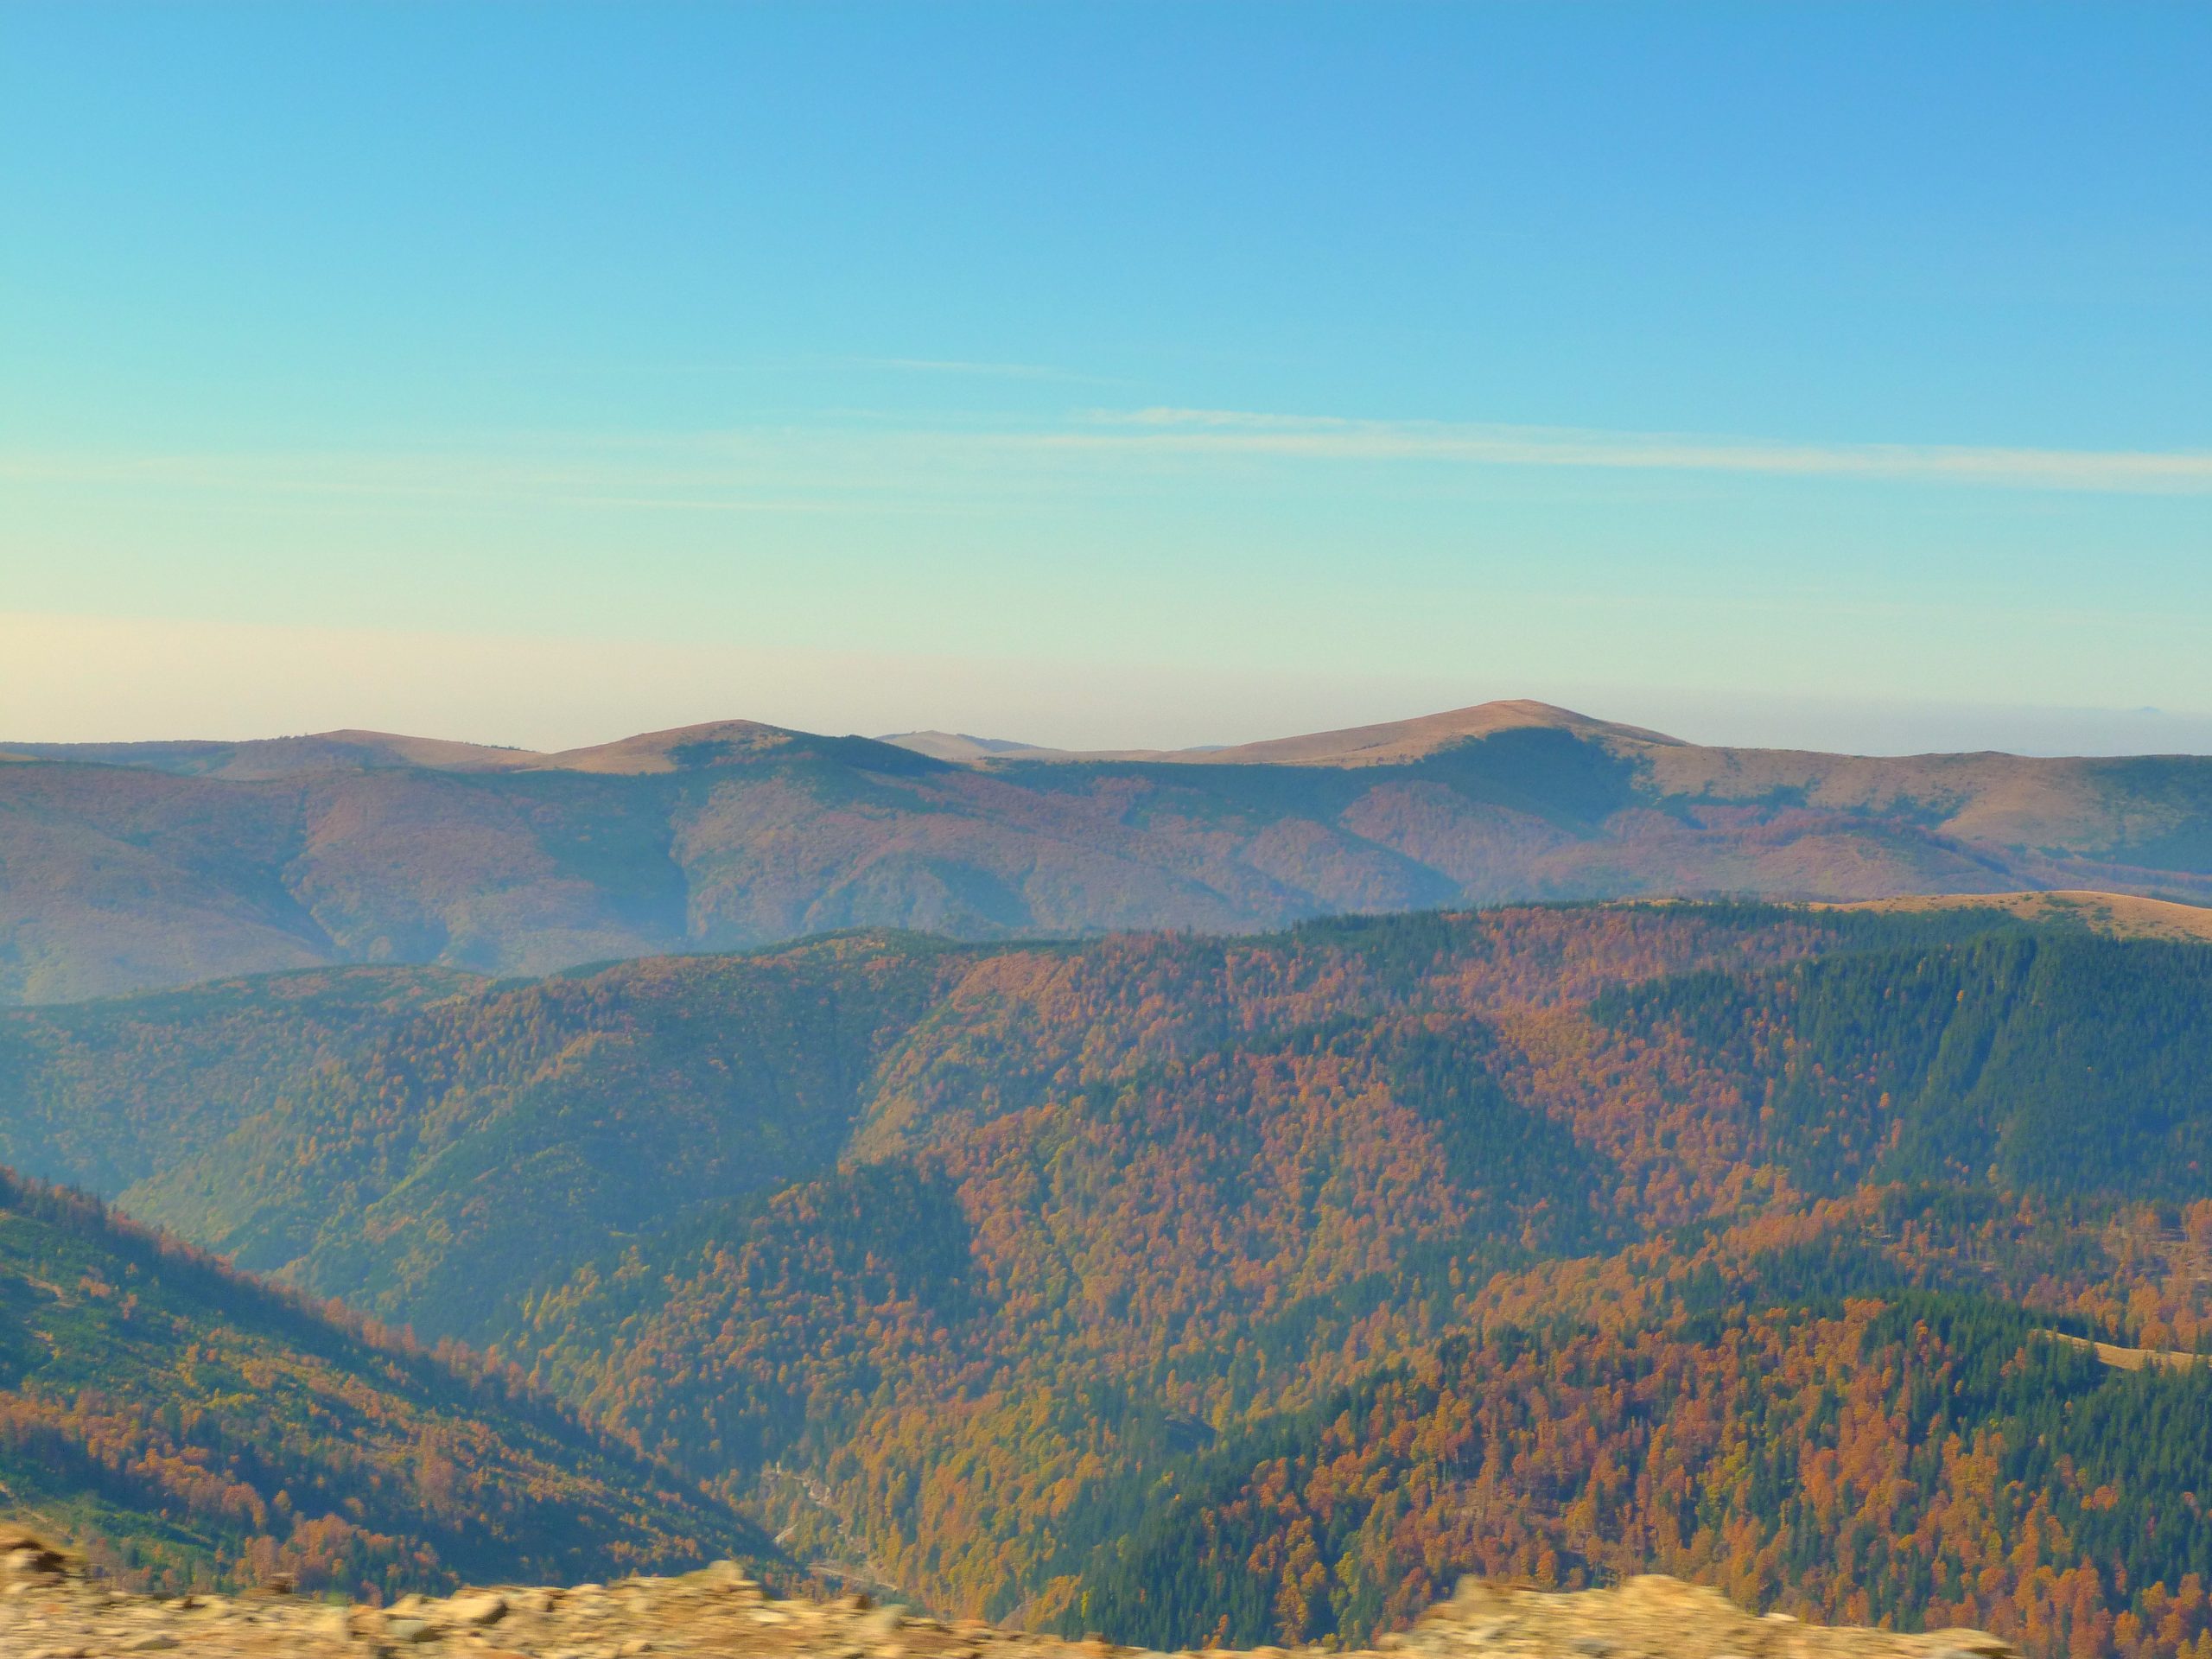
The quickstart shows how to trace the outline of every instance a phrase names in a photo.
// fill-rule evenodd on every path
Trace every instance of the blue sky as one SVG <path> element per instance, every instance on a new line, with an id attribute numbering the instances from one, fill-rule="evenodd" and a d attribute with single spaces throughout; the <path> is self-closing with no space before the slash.
<path id="1" fill-rule="evenodd" d="M 1077 743 L 1215 741 L 1526 694 L 1713 738 L 1854 746 L 2212 747 L 2212 12 L 2201 6 L 1268 4 L 22 6 L 0 17 L 0 734 L 62 738 L 382 725 L 543 744 L 735 714 L 835 729 L 947 726 Z"/>

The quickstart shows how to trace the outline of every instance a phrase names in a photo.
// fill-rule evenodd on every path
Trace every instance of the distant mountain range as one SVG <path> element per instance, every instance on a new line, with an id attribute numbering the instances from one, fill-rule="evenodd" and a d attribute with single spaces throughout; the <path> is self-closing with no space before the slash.
<path id="1" fill-rule="evenodd" d="M 2037 759 L 1990 753 L 1882 759 L 1701 747 L 1535 702 L 1510 701 L 1404 721 L 1212 750 L 1082 754 L 940 732 L 876 739 L 813 735 L 738 720 L 550 754 L 359 731 L 252 741 L 64 745 L 0 742 L 0 1002 L 51 1002 L 251 972 L 353 963 L 435 963 L 486 974 L 536 974 L 596 959 L 745 948 L 839 928 L 902 926 L 975 939 L 1160 927 L 1242 932 L 1323 914 L 1539 900 L 1725 895 L 1852 900 L 1923 893 L 2091 888 L 2212 904 L 2212 758 Z"/>

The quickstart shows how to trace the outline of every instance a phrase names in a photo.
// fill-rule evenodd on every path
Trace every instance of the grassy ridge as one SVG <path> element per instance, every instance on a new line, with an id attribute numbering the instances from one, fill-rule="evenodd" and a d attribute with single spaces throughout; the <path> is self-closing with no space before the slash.
<path id="1" fill-rule="evenodd" d="M 842 928 L 917 929 L 973 939 L 1165 926 L 1230 931 L 1283 925 L 1318 913 L 1682 893 L 1875 900 L 1900 894 L 2093 887 L 2212 900 L 2212 760 L 2067 760 L 1985 755 L 1872 759 L 1703 748 L 1522 704 L 1340 764 L 1287 764 L 1263 746 L 1237 763 L 1103 757 L 1068 763 L 1016 759 L 979 772 L 881 743 L 734 725 L 616 743 L 590 756 L 523 758 L 355 734 L 265 746 L 37 746 L 43 758 L 0 764 L 0 1003 L 53 1002 L 245 973 L 353 963 L 432 963 L 470 973 L 533 975 L 614 957 L 755 946 Z"/>

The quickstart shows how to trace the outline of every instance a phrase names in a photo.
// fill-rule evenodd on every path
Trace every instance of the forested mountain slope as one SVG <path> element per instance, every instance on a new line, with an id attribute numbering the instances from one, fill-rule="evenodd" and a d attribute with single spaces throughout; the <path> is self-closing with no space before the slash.
<path id="1" fill-rule="evenodd" d="M 2113 918 L 1664 904 L 1317 921 L 1283 935 L 988 945 L 862 933 L 731 957 L 669 957 L 514 983 L 387 969 L 315 972 L 0 1017 L 0 1135 L 253 1265 L 500 1352 L 604 1427 L 769 1515 L 800 1554 L 858 1562 L 929 1603 L 1157 1642 L 1371 1636 L 1476 1567 L 1569 1583 L 1657 1564 L 1827 1616 L 1986 1623 L 2044 1654 L 2174 1655 L 2203 1631 L 2207 1539 L 2196 1522 L 2203 1381 L 2187 1370 L 2110 1375 L 2046 1330 L 2183 1351 L 2212 1346 L 2212 948 L 2099 936 Z M 253 1033 L 252 1065 L 202 1033 Z"/>
<path id="2" fill-rule="evenodd" d="M 2121 1372 L 2056 1339 L 2021 1309 L 1984 1299 L 1910 1293 L 1768 1303 L 1771 1290 L 1726 1308 L 1630 1323 L 1603 1317 L 1579 1328 L 1495 1323 L 1476 1340 L 1450 1340 L 1156 1476 L 1141 1498 L 1123 1487 L 1079 1519 L 1065 1561 L 1080 1570 L 1068 1618 L 1151 1643 L 1356 1632 L 1405 1623 L 1441 1563 L 1554 1582 L 1605 1581 L 1655 1567 L 1713 1583 L 1748 1605 L 1913 1628 L 1986 1625 L 2042 1654 L 2201 1652 L 2212 1617 L 2205 1595 L 2212 1535 L 2197 1498 L 2212 1448 L 2212 1370 Z"/>
<path id="3" fill-rule="evenodd" d="M 461 1576 L 586 1575 L 691 1563 L 734 1551 L 759 1559 L 775 1554 L 764 1535 L 666 1470 L 580 1425 L 506 1375 L 457 1355 L 435 1356 L 385 1331 L 270 1291 L 173 1242 L 115 1220 L 91 1201 L 0 1173 L 0 1509 L 83 1541 L 124 1581 L 159 1590 L 295 1576 L 304 1587 L 361 1594 L 452 1586 Z"/>
<path id="4" fill-rule="evenodd" d="M 995 1129 L 1066 1094 L 1136 1077 L 1170 1095 L 1198 1067 L 1228 1089 L 1280 1090 L 1273 1065 L 1339 1074 L 1344 1045 L 1471 1167 L 1484 1136 L 1557 1137 L 1554 1116 L 1500 1093 L 1491 1005 L 1548 1008 L 1626 977 L 1761 956 L 1786 960 L 1852 938 L 1929 938 L 1992 925 L 1980 918 L 1688 909 L 1513 912 L 1313 928 L 1279 938 L 1223 941 L 1139 935 L 1086 944 L 965 947 L 914 935 L 845 935 L 746 956 L 653 958 L 533 982 L 490 982 L 432 969 L 322 970 L 0 1015 L 0 1150 L 31 1173 L 115 1195 L 128 1211 L 236 1257 L 438 1334 L 478 1335 L 491 1312 L 586 1253 L 704 1204 L 830 1173 L 849 1151 L 870 1158 Z"/>
<path id="5" fill-rule="evenodd" d="M 1535 703 L 1516 702 L 1225 751 L 1096 757 L 969 745 L 960 761 L 894 744 L 727 721 L 550 755 L 356 732 L 240 744 L 9 745 L 0 771 L 0 1001 L 49 1002 L 245 973 L 348 963 L 432 963 L 484 974 L 538 974 L 579 963 L 670 951 L 735 950 L 843 927 L 918 928 L 974 939 L 1166 927 L 1237 932 L 1334 912 L 1644 895 L 1748 895 L 1849 899 L 1907 894 L 2082 887 L 2212 899 L 2212 759 L 2041 760 L 1990 754 L 1877 759 L 1702 747 Z"/>

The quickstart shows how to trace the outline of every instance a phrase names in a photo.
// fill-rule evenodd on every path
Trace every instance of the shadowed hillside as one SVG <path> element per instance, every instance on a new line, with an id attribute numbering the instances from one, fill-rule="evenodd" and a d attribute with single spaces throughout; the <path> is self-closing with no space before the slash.
<path id="1" fill-rule="evenodd" d="M 91 1201 L 0 1173 L 0 1506 L 80 1541 L 125 1582 L 167 1590 L 293 1576 L 306 1587 L 361 1594 L 452 1586 L 461 1575 L 586 1574 L 694 1562 L 732 1551 L 772 1556 L 766 1537 L 726 1508 L 683 1491 L 686 1483 L 578 1424 L 520 1386 L 520 1379 L 462 1357 L 426 1353 L 396 1333 L 269 1290 L 168 1239 L 117 1221 Z"/>

